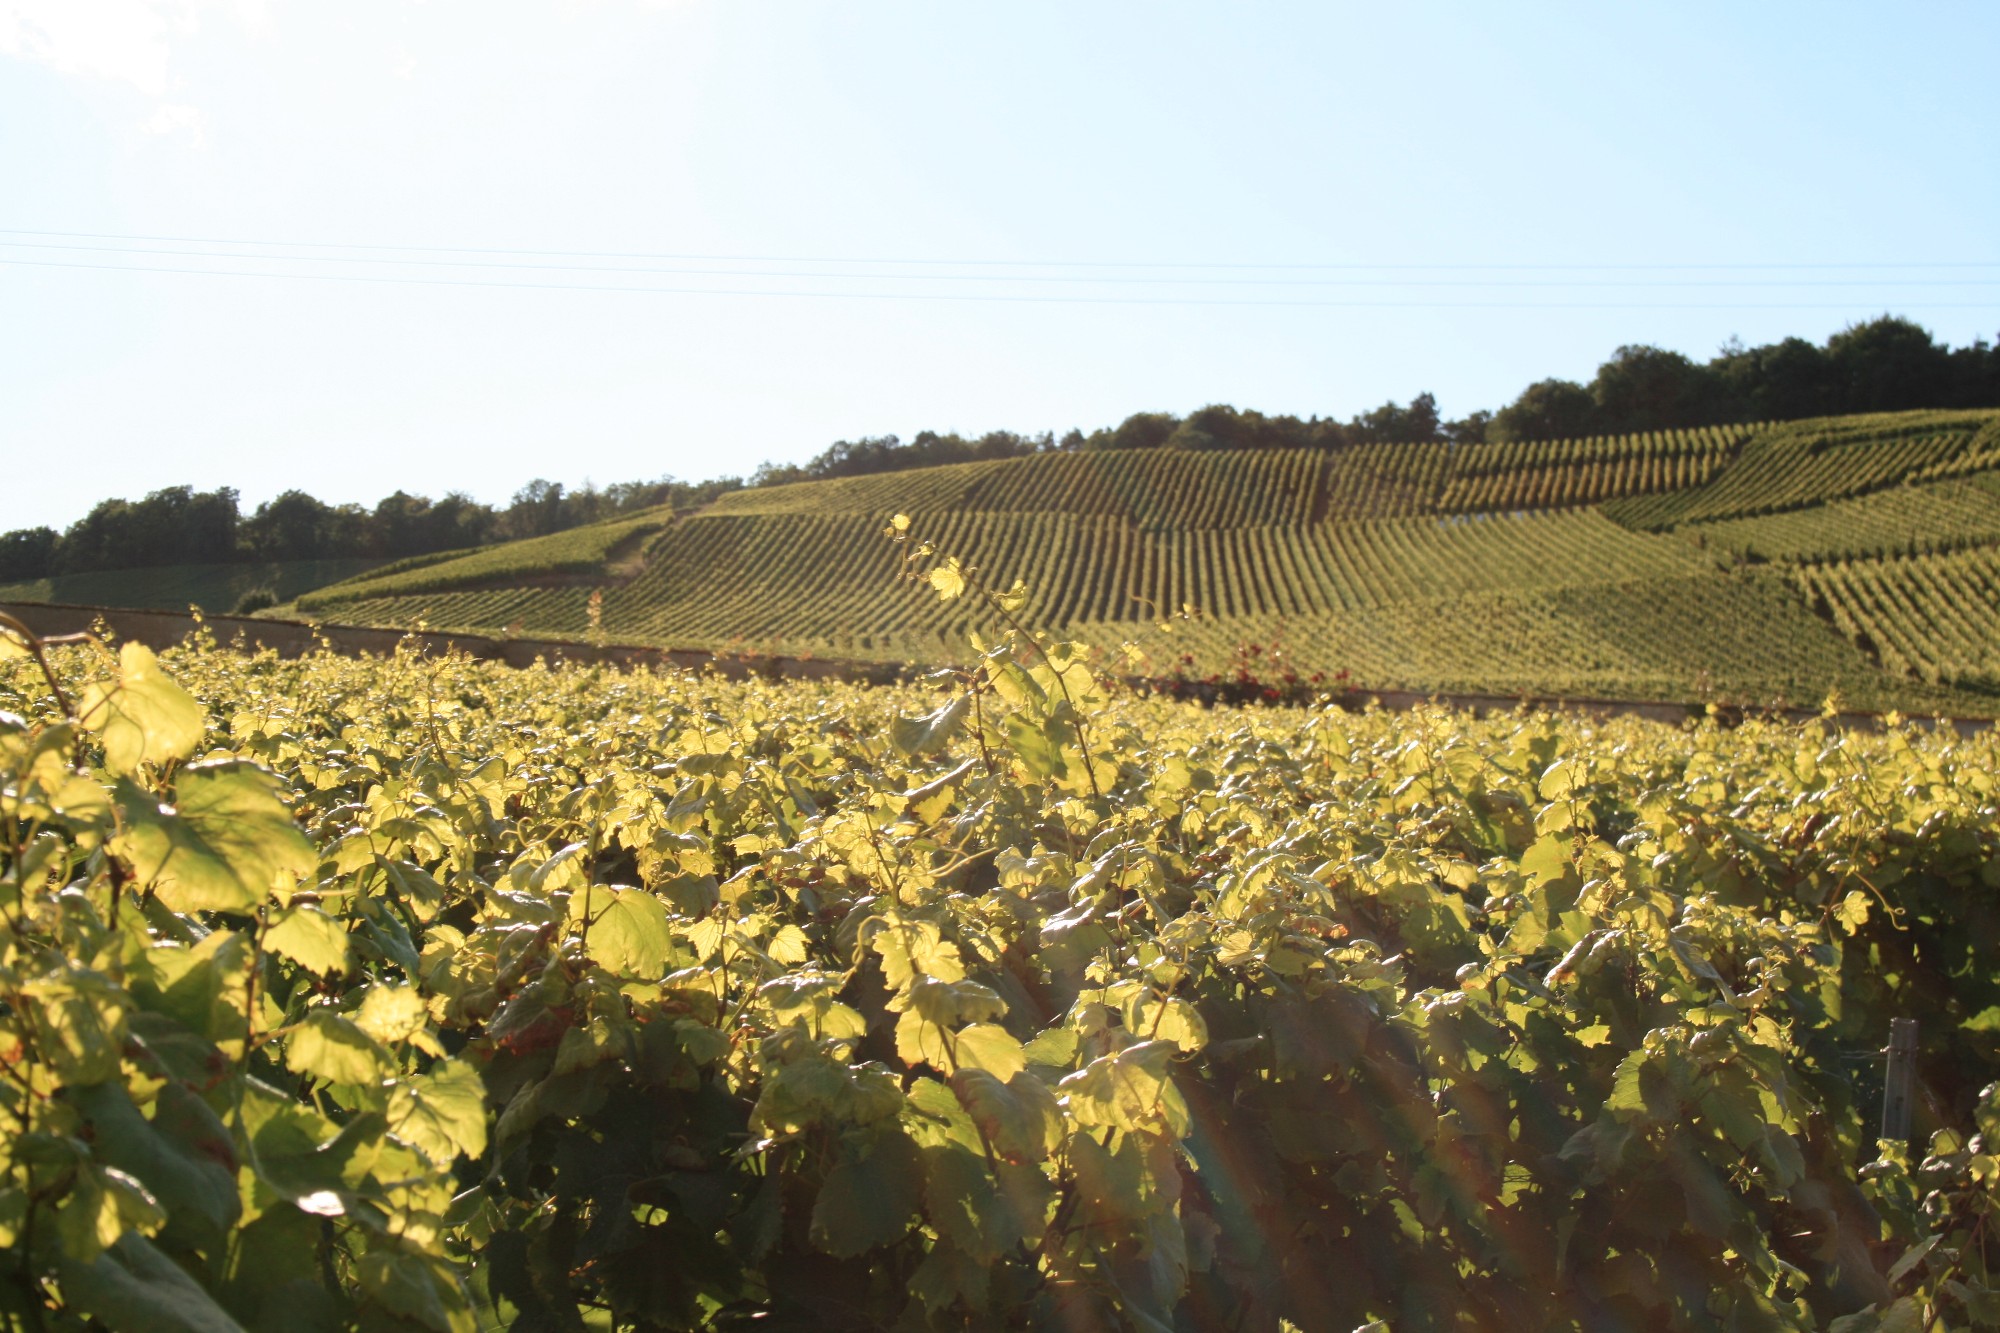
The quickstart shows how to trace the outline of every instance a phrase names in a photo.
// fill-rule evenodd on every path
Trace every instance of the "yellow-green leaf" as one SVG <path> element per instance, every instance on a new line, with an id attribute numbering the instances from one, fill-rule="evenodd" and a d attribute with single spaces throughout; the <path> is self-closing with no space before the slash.
<path id="1" fill-rule="evenodd" d="M 350 945 L 345 927 L 317 907 L 302 905 L 275 910 L 264 936 L 264 948 L 289 959 L 310 972 L 324 976 L 344 973 L 350 965 Z"/>
<path id="2" fill-rule="evenodd" d="M 262 901 L 283 876 L 300 877 L 310 873 L 318 860 L 310 842 L 300 833 L 278 796 L 278 780 L 263 768 L 242 760 L 221 760 L 189 766 L 175 778 L 175 806 L 158 806 L 130 783 L 120 783 L 121 807 L 127 827 L 113 846 L 129 860 L 140 884 L 150 885 L 169 908 L 176 911 L 246 911 Z"/>
<path id="3" fill-rule="evenodd" d="M 287 1068 L 335 1083 L 362 1085 L 376 1085 L 389 1070 L 387 1054 L 351 1020 L 324 1009 L 316 1010 L 290 1035 L 286 1055 Z"/>
<path id="4" fill-rule="evenodd" d="M 205 732 L 205 715 L 200 705 L 160 668 L 155 653 L 144 645 L 130 640 L 121 646 L 119 675 L 115 681 L 92 682 L 85 690 L 80 713 L 86 727 L 101 734 L 108 768 L 117 773 L 135 774 L 143 764 L 159 765 L 193 755 Z"/>
<path id="5" fill-rule="evenodd" d="M 660 900 L 640 889 L 609 889 L 594 885 L 590 891 L 595 902 L 600 902 L 607 893 L 611 900 L 598 909 L 585 937 L 586 948 L 593 962 L 619 976 L 656 980 L 663 975 L 673 946 L 666 907 Z"/>
<path id="6" fill-rule="evenodd" d="M 1020 1042 L 998 1024 L 976 1023 L 957 1032 L 952 1041 L 958 1067 L 981 1069 L 1004 1081 L 1012 1078 L 1025 1069 L 1027 1061 Z"/>
<path id="7" fill-rule="evenodd" d="M 387 1114 L 390 1131 L 422 1152 L 437 1166 L 446 1167 L 460 1154 L 475 1158 L 484 1152 L 488 1140 L 484 1085 L 475 1067 L 461 1060 L 450 1059 L 439 1062 L 427 1073 L 398 1083 L 391 1095 Z"/>
<path id="8" fill-rule="evenodd" d="M 951 1075 L 949 1084 L 960 1103 L 993 1148 L 1005 1161 L 1042 1162 L 1060 1144 L 1063 1132 L 1063 1113 L 1052 1092 L 1034 1075 L 1021 1072 L 1005 1082 L 982 1068 L 962 1067 Z"/>
<path id="9" fill-rule="evenodd" d="M 1106 1126 L 1126 1131 L 1151 1130 L 1164 1126 L 1177 1134 L 1187 1131 L 1186 1104 L 1172 1084 L 1167 1067 L 1176 1047 L 1169 1041 L 1144 1042 L 1095 1060 L 1084 1069 L 1063 1079 L 1057 1089 L 1075 1122 L 1087 1126 Z"/>
<path id="10" fill-rule="evenodd" d="M 427 1015 L 425 1002 L 413 986 L 379 984 L 368 988 L 353 1018 L 354 1025 L 374 1040 L 386 1046 L 405 1041 L 424 1028 Z"/>
<path id="11" fill-rule="evenodd" d="M 966 580 L 959 561 L 954 557 L 929 571 L 927 579 L 942 601 L 950 601 L 962 595 L 966 587 Z"/>

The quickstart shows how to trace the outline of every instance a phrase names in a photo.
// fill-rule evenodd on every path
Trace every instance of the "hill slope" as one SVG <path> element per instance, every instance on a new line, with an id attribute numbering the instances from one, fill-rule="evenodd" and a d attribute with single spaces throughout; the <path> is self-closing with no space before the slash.
<path id="1" fill-rule="evenodd" d="M 192 564 L 71 574 L 0 585 L 0 601 L 33 601 L 183 611 L 193 604 L 210 613 L 227 613 L 251 590 L 269 590 L 282 601 L 334 581 L 351 578 L 379 565 L 379 561 L 362 558 L 289 561 Z"/>
<path id="2" fill-rule="evenodd" d="M 614 639 L 722 648 L 924 660 L 958 656 L 978 608 L 940 603 L 898 577 L 900 554 L 880 533 L 890 514 L 911 514 L 914 532 L 1003 582 L 1027 581 L 1031 621 L 1109 646 L 1139 636 L 1157 669 L 1219 670 L 1243 645 L 1278 646 L 1301 670 L 1348 670 L 1366 686 L 1815 702 L 1835 688 L 1856 704 L 1992 712 L 2000 673 L 1994 570 L 2000 563 L 2000 412 L 1923 412 L 1560 442 L 1362 447 L 1332 451 L 1062 453 L 738 491 L 689 516 L 657 512 L 414 569 L 337 583 L 299 599 L 302 612 L 343 621 L 582 636 L 595 630 Z M 1160 613 L 1189 604 L 1203 617 L 1168 638 L 1151 626 Z"/>

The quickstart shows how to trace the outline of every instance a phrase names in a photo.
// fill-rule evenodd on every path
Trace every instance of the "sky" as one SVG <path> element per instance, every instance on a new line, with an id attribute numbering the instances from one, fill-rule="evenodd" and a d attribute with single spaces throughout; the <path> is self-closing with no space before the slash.
<path id="1" fill-rule="evenodd" d="M 180 484 L 237 487 L 247 508 L 289 488 L 366 504 L 396 489 L 504 502 L 523 483 L 714 477 L 808 457 L 836 439 L 924 430 L 1060 432 L 1211 403 L 1338 418 L 1430 390 L 1448 416 L 1499 406 L 1547 375 L 1585 380 L 1618 345 L 1647 342 L 1706 359 L 1727 339 L 1815 338 L 1887 311 L 1909 315 L 1954 346 L 2000 332 L 2000 127 L 1986 72 L 2000 51 L 2000 5 L 1680 4 L 1672 6 L 1133 2 L 964 4 L 716 0 L 0 0 L 0 529 L 72 522 L 99 500 Z"/>

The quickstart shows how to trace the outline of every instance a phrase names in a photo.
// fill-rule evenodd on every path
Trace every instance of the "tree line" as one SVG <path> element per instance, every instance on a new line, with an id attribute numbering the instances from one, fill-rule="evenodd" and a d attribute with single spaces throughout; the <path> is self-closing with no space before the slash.
<path id="1" fill-rule="evenodd" d="M 1420 392 L 1407 406 L 1394 401 L 1348 420 L 1263 414 L 1218 403 L 1182 416 L 1161 412 L 1138 412 L 1115 426 L 1057 437 L 998 431 L 974 438 L 926 431 L 905 443 L 894 435 L 836 443 L 801 465 L 765 465 L 752 476 L 753 485 L 819 479 L 1049 451 L 1168 447 L 1200 450 L 1298 447 L 1329 449 L 1376 443 L 1472 443 L 1571 438 L 1882 411 L 2000 406 L 2000 348 L 1980 340 L 1957 350 L 1936 342 L 1928 331 L 1908 319 L 1886 315 L 1833 334 L 1823 345 L 1797 337 L 1750 348 L 1733 339 L 1706 363 L 1655 346 L 1630 345 L 1619 347 L 1587 384 L 1556 378 L 1537 381 L 1506 406 L 1452 420 L 1441 417 L 1433 394 Z"/>
<path id="2" fill-rule="evenodd" d="M 1446 421 L 1429 392 L 1343 420 L 1273 415 L 1217 403 L 1186 414 L 1139 412 L 1108 428 L 1028 435 L 1002 430 L 975 436 L 923 431 L 907 442 L 894 435 L 838 441 L 802 464 L 764 463 L 747 481 L 755 487 L 1065 450 L 1309 448 L 1332 449 L 1375 443 L 1472 443 L 1581 437 L 1906 409 L 2000 407 L 2000 348 L 1981 339 L 1954 350 L 1908 319 L 1886 315 L 1839 331 L 1821 345 L 1797 337 L 1750 348 L 1733 340 L 1705 363 L 1652 345 L 1623 345 L 1585 383 L 1554 378 L 1537 381 L 1499 410 Z M 355 557 L 393 559 L 537 536 L 654 506 L 699 504 L 747 483 L 733 476 L 699 482 L 665 479 L 572 489 L 544 480 L 531 481 L 501 508 L 452 492 L 439 501 L 398 491 L 372 506 L 330 505 L 295 489 L 242 514 L 234 489 L 164 488 L 138 501 L 106 500 L 62 533 L 45 526 L 0 534 L 0 581 L 166 564 Z"/>
<path id="3" fill-rule="evenodd" d="M 743 485 L 739 478 L 723 478 L 697 483 L 667 479 L 573 488 L 538 478 L 520 489 L 505 506 L 495 507 L 454 491 L 437 500 L 399 490 L 370 506 L 328 503 L 300 490 L 288 491 L 243 514 L 234 488 L 197 491 L 188 486 L 165 487 L 138 500 L 108 499 L 61 532 L 45 526 L 0 533 L 0 581 L 18 581 L 62 574 L 198 563 L 289 561 L 340 558 L 397 559 L 538 536 L 662 505 L 695 506 Z"/>

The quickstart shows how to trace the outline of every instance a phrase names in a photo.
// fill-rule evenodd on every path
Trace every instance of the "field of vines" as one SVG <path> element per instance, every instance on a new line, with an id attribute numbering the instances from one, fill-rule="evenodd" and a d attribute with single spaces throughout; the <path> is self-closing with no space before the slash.
<path id="1" fill-rule="evenodd" d="M 1519 588 L 1702 572 L 1713 564 L 1683 542 L 1632 533 L 1588 510 L 1539 515 L 1429 518 L 1305 526 L 1149 532 L 1113 518 L 969 511 L 917 516 L 927 531 L 980 567 L 1017 573 L 1032 585 L 1037 614 L 1048 623 L 1144 619 L 1147 607 L 1171 609 L 1190 602 L 1219 617 L 1367 608 L 1413 597 L 1480 589 Z M 916 625 L 954 629 L 963 618 L 951 609 L 917 605 L 896 585 L 894 555 L 880 540 L 881 523 L 864 518 L 757 515 L 684 521 L 655 540 L 644 573 L 604 592 L 602 610 L 609 633 L 700 640 L 731 632 L 819 634 L 864 624 L 889 633 Z M 406 613 L 425 607 L 433 624 L 488 623 L 519 608 L 579 633 L 587 593 L 571 587 L 401 598 Z"/>
<path id="2" fill-rule="evenodd" d="M 2000 837 L 1995 733 L 1594 722 L 1567 715 L 1204 710 L 1110 690 L 1064 645 L 1020 628 L 1021 597 L 937 562 L 908 593 L 969 602 L 997 621 L 986 650 L 924 686 L 880 690 L 587 669 L 515 671 L 461 659 L 245 656 L 201 641 L 169 653 L 0 635 L 0 1321 L 11 1329 L 202 1333 L 368 1330 L 1255 1330 L 1895 1330 L 1994 1326 L 1991 1216 L 2000 1202 Z M 1910 1141 L 1878 1138 L 1890 1019 L 1921 1025 Z"/>
<path id="3" fill-rule="evenodd" d="M 1681 532 L 1704 548 L 1763 560 L 1804 561 L 1866 558 L 1945 551 L 2000 542 L 2000 473 L 1987 472 L 1971 477 L 1919 485 L 1900 485 L 1856 498 L 1752 518 L 1723 520 L 1689 525 Z"/>
<path id="4" fill-rule="evenodd" d="M 1953 553 L 1877 560 L 1834 561 L 1803 566 L 1798 574 L 1808 596 L 1824 604 L 1834 623 L 1893 670 L 1924 680 L 1960 682 L 1989 692 L 2000 691 L 2000 550 L 1990 547 Z"/>
<path id="5" fill-rule="evenodd" d="M 1753 703 L 1814 707 L 1834 692 L 1851 708 L 1980 717 L 1994 711 L 1989 698 L 1935 683 L 1943 678 L 1886 676 L 1867 653 L 1819 619 L 1782 573 L 1753 570 L 1726 577 L 1668 577 L 1532 590 L 1491 590 L 1392 602 L 1364 610 L 1296 617 L 1263 616 L 1175 625 L 1171 634 L 1141 634 L 1145 674 L 1205 678 L 1243 666 L 1262 679 L 1280 660 L 1300 675 L 1346 673 L 1345 683 L 1363 690 L 1396 680 L 1411 690 L 1568 698 Z M 1085 623 L 1070 630 L 1091 641 L 1116 642 L 1131 626 Z M 1247 647 L 1261 649 L 1263 665 L 1244 660 Z"/>
<path id="6" fill-rule="evenodd" d="M 1506 511 L 1600 503 L 1625 496 L 1691 489 L 1705 484 L 1734 454 L 1751 427 L 1724 427 L 1566 441 L 1525 441 L 1464 446 L 1454 450 L 1452 470 L 1437 503 L 1445 512 Z"/>
<path id="7" fill-rule="evenodd" d="M 1206 453 L 1161 449 L 1046 455 L 745 490 L 720 498 L 710 511 L 716 514 L 888 514 L 986 511 L 1107 516 L 1147 529 L 1203 529 L 1578 506 L 1631 495 L 1703 485 L 1731 456 L 1751 428 L 1726 427 L 1603 438 L 1481 445 L 1413 444 L 1361 445 L 1332 451 L 1270 450 Z"/>
<path id="8" fill-rule="evenodd" d="M 733 491 L 697 513 L 658 512 L 337 583 L 298 599 L 297 612 L 346 623 L 519 634 L 773 655 L 938 662 L 956 652 L 971 625 L 960 607 L 918 604 L 903 594 L 881 527 L 899 512 L 976 568 L 1026 580 L 1032 620 L 1111 642 L 1154 637 L 1147 626 L 1191 610 L 1200 622 L 1172 644 L 1148 643 L 1148 667 L 1204 677 L 1228 670 L 1247 643 L 1290 634 L 1299 668 L 1374 688 L 1810 703 L 1837 688 L 1851 703 L 1965 715 L 1992 713 L 1980 605 L 1876 610 L 1838 563 L 1995 548 L 2000 533 L 2000 412 L 1916 412 L 1549 442 L 1374 444 L 1327 450 L 1064 452 Z M 1768 562 L 1790 568 L 1761 576 L 1740 568 Z"/>
<path id="9" fill-rule="evenodd" d="M 1735 460 L 1703 487 L 1611 502 L 1605 512 L 1634 527 L 1657 529 L 1679 524 L 1784 511 L 1858 495 L 1906 481 L 1953 475 L 1986 453 L 1985 434 L 1996 418 L 1992 413 L 1913 412 L 1789 423 L 1760 430 L 1744 444 Z"/>

